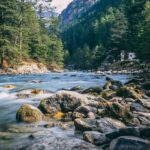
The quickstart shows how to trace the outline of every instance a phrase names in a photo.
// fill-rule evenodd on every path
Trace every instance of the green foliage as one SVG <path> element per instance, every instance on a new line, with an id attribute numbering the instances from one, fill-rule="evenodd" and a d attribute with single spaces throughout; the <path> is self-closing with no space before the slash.
<path id="1" fill-rule="evenodd" d="M 42 62 L 46 64 L 49 64 L 54 62 L 57 64 L 63 64 L 64 54 L 63 45 L 59 36 L 58 23 L 58 19 L 55 17 L 49 19 L 45 19 L 41 17 L 38 17 L 37 12 L 33 9 L 33 5 L 30 1 L 26 1 L 22 0 L 21 1 L 15 0 L 5 0 L 7 1 L 0 0 L 0 53 L 1 65 L 3 68 L 3 60 L 8 60 L 6 61 L 10 64 L 18 64 L 19 61 L 22 61 L 28 59 L 34 59 Z M 41 13 L 43 13 L 42 11 L 46 11 L 42 8 Z M 34 5 L 36 4 L 35 2 Z"/>
<path id="2" fill-rule="evenodd" d="M 144 61 L 150 61 L 149 57 L 150 55 L 150 1 L 148 0 L 101 0 L 96 3 L 93 7 L 82 15 L 80 17 L 76 23 L 62 31 L 62 38 L 64 42 L 65 47 L 69 52 L 71 62 L 80 69 L 85 69 L 98 68 L 105 59 L 106 55 L 111 55 L 112 59 L 120 60 L 120 54 L 121 50 L 128 52 L 135 52 L 140 59 Z M 84 48 L 85 43 L 87 48 L 86 53 Z M 90 57 L 87 57 L 87 53 L 88 53 Z M 87 61 L 83 58 L 86 57 Z M 77 59 L 72 59 L 75 57 Z"/>

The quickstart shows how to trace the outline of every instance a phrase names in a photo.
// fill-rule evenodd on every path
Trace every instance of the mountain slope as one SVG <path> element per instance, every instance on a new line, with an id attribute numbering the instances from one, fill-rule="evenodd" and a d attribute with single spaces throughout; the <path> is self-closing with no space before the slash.
<path id="1" fill-rule="evenodd" d="M 65 28 L 67 26 L 74 24 L 82 15 L 84 13 L 92 7 L 90 6 L 92 6 L 99 0 L 74 0 L 74 1 L 70 3 L 68 7 L 61 13 L 60 18 L 60 26 L 61 28 Z"/>

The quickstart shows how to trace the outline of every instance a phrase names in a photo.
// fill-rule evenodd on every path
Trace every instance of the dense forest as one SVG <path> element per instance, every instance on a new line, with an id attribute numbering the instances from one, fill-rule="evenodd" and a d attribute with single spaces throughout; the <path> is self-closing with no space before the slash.
<path id="1" fill-rule="evenodd" d="M 85 69 L 98 68 L 108 55 L 110 55 L 114 58 L 111 58 L 117 60 L 122 49 L 123 51 L 130 52 L 135 52 L 137 56 L 140 60 L 145 62 L 150 61 L 149 56 L 150 58 L 150 1 L 148 0 L 100 0 L 92 7 L 86 12 L 82 14 L 78 21 L 74 23 L 72 21 L 72 26 L 62 31 L 62 38 L 64 42 L 65 47 L 68 51 L 68 57 L 65 63 L 72 63 L 76 68 L 81 69 Z"/>
<path id="2" fill-rule="evenodd" d="M 0 0 L 0 55 L 1 67 L 3 67 L 5 61 L 10 65 L 15 65 L 22 61 L 26 61 L 30 59 L 45 63 L 46 64 L 50 64 L 55 63 L 59 65 L 63 65 L 64 54 L 63 45 L 61 40 L 59 36 L 58 23 L 58 18 L 53 15 L 53 8 L 51 8 L 51 1 L 45 1 L 46 5 L 41 4 L 36 0 L 29 1 L 23 0 Z M 50 16 L 46 18 L 44 14 L 46 12 L 51 12 Z"/>

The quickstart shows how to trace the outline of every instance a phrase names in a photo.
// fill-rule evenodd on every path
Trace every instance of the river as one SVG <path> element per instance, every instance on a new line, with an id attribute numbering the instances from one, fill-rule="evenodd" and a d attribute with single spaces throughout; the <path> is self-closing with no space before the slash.
<path id="1" fill-rule="evenodd" d="M 75 86 L 80 86 L 83 88 L 87 88 L 93 86 L 103 86 L 106 81 L 104 76 L 96 75 L 95 73 L 71 72 L 65 72 L 63 73 L 56 73 L 29 75 L 1 75 L 0 78 L 0 150 L 10 149 L 13 148 L 15 149 L 15 145 L 28 144 L 31 140 L 27 137 L 33 132 L 34 132 L 42 130 L 52 130 L 55 134 L 59 134 L 61 136 L 74 136 L 74 130 L 72 129 L 66 132 L 58 127 L 56 127 L 49 129 L 45 129 L 41 126 L 46 123 L 44 121 L 37 124 L 28 124 L 20 123 L 16 122 L 16 113 L 20 106 L 25 103 L 31 104 L 37 107 L 40 101 L 40 100 L 51 95 L 51 93 L 49 94 L 42 94 L 32 98 L 19 99 L 16 97 L 16 93 L 23 90 L 30 89 L 40 89 L 47 90 L 53 92 L 55 92 L 61 89 L 66 88 L 64 89 L 69 89 Z M 130 75 L 112 75 L 111 77 L 114 79 L 119 80 L 124 83 L 128 80 L 129 76 Z M 5 85 L 11 85 L 9 84 L 17 86 L 16 87 L 15 89 L 9 89 L 2 87 Z M 37 83 L 28 82 L 33 80 L 40 80 L 43 82 Z"/>

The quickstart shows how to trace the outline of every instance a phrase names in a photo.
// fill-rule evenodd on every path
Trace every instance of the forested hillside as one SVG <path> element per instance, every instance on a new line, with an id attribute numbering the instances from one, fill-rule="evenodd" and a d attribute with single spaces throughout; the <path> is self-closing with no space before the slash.
<path id="1" fill-rule="evenodd" d="M 63 63 L 63 58 L 64 54 L 62 41 L 59 37 L 58 23 L 58 19 L 53 15 L 49 18 L 45 19 L 43 15 L 46 9 L 52 10 L 50 6 L 51 2 L 47 2 L 47 7 L 49 7 L 50 8 L 46 8 L 41 4 L 37 5 L 38 1 L 33 2 L 29 1 L 21 0 L 0 0 L 0 53 L 1 67 L 3 67 L 4 63 L 5 62 L 6 62 L 10 65 L 14 65 L 20 63 L 18 62 L 24 61 L 30 59 L 36 60 L 36 61 L 45 63 L 46 64 L 55 63 L 59 65 Z"/>
<path id="2" fill-rule="evenodd" d="M 63 29 L 63 30 L 69 26 L 70 26 L 76 23 L 77 21 L 78 23 L 78 18 L 79 20 L 83 13 L 84 13 L 94 5 L 97 1 L 98 0 L 73 0 L 63 12 L 61 13 L 60 18 L 60 28 Z"/>
<path id="3" fill-rule="evenodd" d="M 67 63 L 71 63 L 75 65 L 76 68 L 85 69 L 98 68 L 108 55 L 110 55 L 115 59 L 117 60 L 122 49 L 128 52 L 136 52 L 138 58 L 143 61 L 149 61 L 150 53 L 150 1 L 148 0 L 99 0 L 96 4 L 82 15 L 76 24 L 62 31 L 62 38 L 64 42 L 66 48 L 69 52 L 68 56 Z"/>

